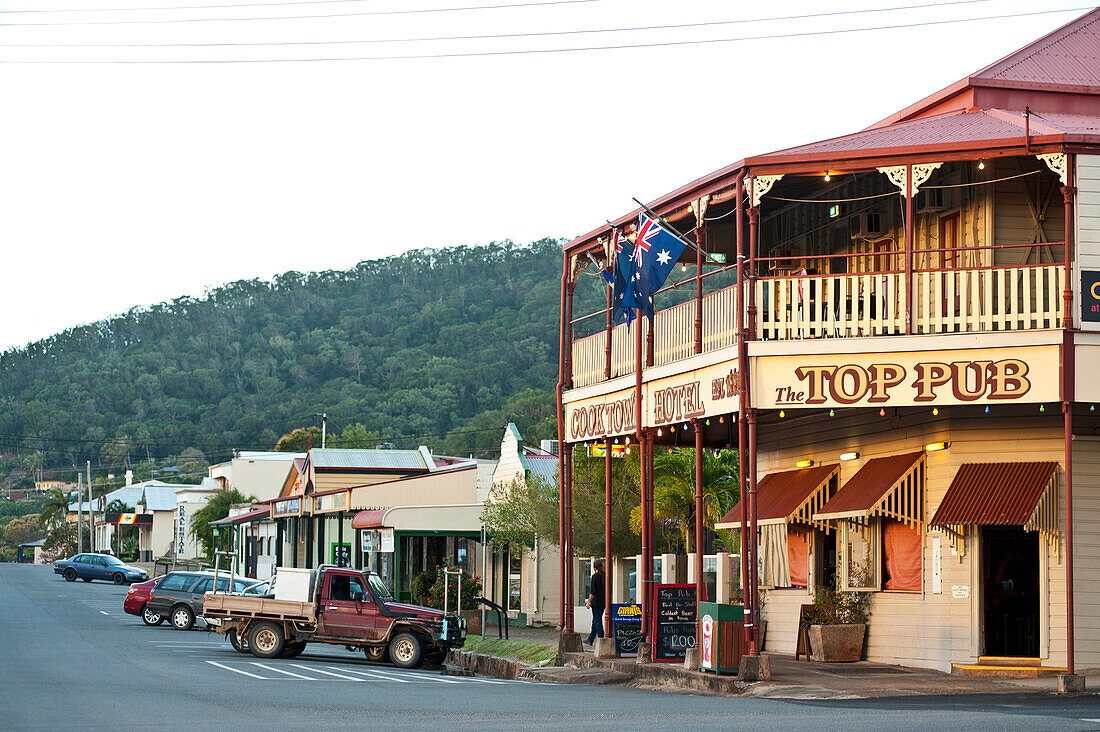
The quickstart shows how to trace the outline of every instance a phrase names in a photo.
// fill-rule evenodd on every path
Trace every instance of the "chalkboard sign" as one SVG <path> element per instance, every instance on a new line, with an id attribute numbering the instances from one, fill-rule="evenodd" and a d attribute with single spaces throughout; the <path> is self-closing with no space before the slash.
<path id="1" fill-rule="evenodd" d="M 653 660 L 659 662 L 675 662 L 684 659 L 687 648 L 696 647 L 696 620 L 697 604 L 696 586 L 692 584 L 657 584 L 654 591 L 655 596 L 653 622 L 654 626 L 653 641 Z"/>
<path id="2" fill-rule="evenodd" d="M 641 609 L 638 604 L 612 604 L 612 629 L 614 637 L 616 653 L 621 654 L 636 654 L 642 636 Z"/>

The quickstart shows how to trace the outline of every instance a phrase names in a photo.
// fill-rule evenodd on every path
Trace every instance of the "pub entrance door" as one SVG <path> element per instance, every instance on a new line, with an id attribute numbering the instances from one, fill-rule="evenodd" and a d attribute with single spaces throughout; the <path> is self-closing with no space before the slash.
<path id="1" fill-rule="evenodd" d="M 981 529 L 983 631 L 983 655 L 1006 657 L 1039 657 L 1040 554 L 1038 532 L 1025 532 L 1022 527 L 985 527 Z"/>

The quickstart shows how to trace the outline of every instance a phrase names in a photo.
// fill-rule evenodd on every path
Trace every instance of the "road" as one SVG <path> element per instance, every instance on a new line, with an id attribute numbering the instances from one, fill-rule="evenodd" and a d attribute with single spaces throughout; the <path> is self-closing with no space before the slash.
<path id="1" fill-rule="evenodd" d="M 1100 729 L 1100 699 L 1093 696 L 1066 699 L 1040 694 L 1000 697 L 918 697 L 856 701 L 797 701 L 701 696 L 635 688 L 553 684 L 456 677 L 368 663 L 362 656 L 329 646 L 310 646 L 300 658 L 263 661 L 237 653 L 215 633 L 149 627 L 121 610 L 126 588 L 104 583 L 67 583 L 47 566 L 0 564 L 0 690 L 0 729 L 222 729 L 236 730 L 335 727 L 363 727 L 507 730 L 538 728 L 572 729 L 729 728 L 881 730 L 886 729 Z"/>

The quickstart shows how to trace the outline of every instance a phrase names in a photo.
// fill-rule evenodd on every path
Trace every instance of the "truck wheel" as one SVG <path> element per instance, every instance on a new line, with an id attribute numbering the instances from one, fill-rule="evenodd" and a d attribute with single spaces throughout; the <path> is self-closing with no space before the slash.
<path id="1" fill-rule="evenodd" d="M 296 642 L 288 642 L 285 647 L 281 655 L 282 658 L 294 658 L 300 655 L 305 650 L 306 642 L 302 641 Z"/>
<path id="2" fill-rule="evenodd" d="M 71 568 L 67 568 L 63 574 L 65 580 L 69 582 L 73 582 L 77 579 L 77 574 L 75 570 Z"/>
<path id="3" fill-rule="evenodd" d="M 389 648 L 389 654 L 393 663 L 400 668 L 412 668 L 418 666 L 424 654 L 424 644 L 420 637 L 412 633 L 402 632 L 391 641 Z"/>
<path id="4" fill-rule="evenodd" d="M 388 649 L 384 646 L 368 646 L 363 649 L 368 661 L 377 662 L 386 662 L 388 659 Z"/>
<path id="5" fill-rule="evenodd" d="M 145 624 L 149 626 L 158 626 L 164 622 L 165 617 L 146 605 L 142 609 L 142 619 Z"/>
<path id="6" fill-rule="evenodd" d="M 250 632 L 248 639 L 249 648 L 254 656 L 266 659 L 275 658 L 281 655 L 286 645 L 286 640 L 283 629 L 279 624 L 267 621 L 256 623 Z"/>
<path id="7" fill-rule="evenodd" d="M 193 627 L 195 620 L 195 616 L 191 608 L 185 605 L 178 605 L 170 611 L 170 620 L 173 626 L 178 630 L 187 631 Z"/>

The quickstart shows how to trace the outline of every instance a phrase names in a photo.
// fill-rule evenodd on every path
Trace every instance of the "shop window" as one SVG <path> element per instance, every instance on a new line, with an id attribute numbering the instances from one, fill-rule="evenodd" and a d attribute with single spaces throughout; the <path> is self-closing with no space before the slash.
<path id="1" fill-rule="evenodd" d="M 522 554 L 511 551 L 508 556 L 508 602 L 507 609 L 510 611 L 520 611 L 521 607 L 522 571 Z"/>
<path id="2" fill-rule="evenodd" d="M 841 533 L 841 574 L 842 588 L 846 590 L 856 590 L 873 591 L 879 589 L 878 562 L 877 520 L 849 520 L 840 521 Z"/>
<path id="3" fill-rule="evenodd" d="M 703 578 L 706 597 L 710 602 L 717 602 L 716 588 L 717 574 L 717 565 L 718 557 L 715 555 L 704 555 L 703 560 Z"/>
<path id="4" fill-rule="evenodd" d="M 809 572 L 809 545 L 811 538 L 811 532 L 807 529 L 793 526 L 789 526 L 787 532 L 787 547 L 790 587 L 808 588 Z"/>
<path id="5" fill-rule="evenodd" d="M 882 519 L 883 548 L 883 589 L 888 590 L 918 592 L 922 590 L 922 556 L 923 540 L 919 528 L 891 519 Z"/>

